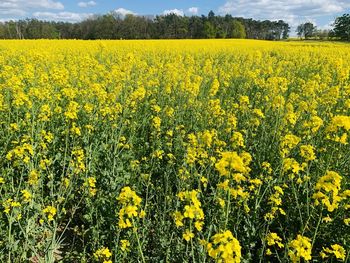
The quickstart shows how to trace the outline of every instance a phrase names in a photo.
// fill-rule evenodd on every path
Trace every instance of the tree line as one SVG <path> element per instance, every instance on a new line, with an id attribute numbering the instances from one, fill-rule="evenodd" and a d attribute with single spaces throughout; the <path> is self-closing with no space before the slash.
<path id="1" fill-rule="evenodd" d="M 263 21 L 238 17 L 234 17 L 230 15 L 220 16 L 215 15 L 211 10 L 207 16 L 180 16 L 175 14 L 159 15 L 154 17 L 138 16 L 130 14 L 123 16 L 117 13 L 113 12 L 103 15 L 96 15 L 76 23 L 48 21 L 43 21 L 36 19 L 29 19 L 14 21 L 9 21 L 0 23 L 0 38 L 7 39 L 36 39 L 40 38 L 53 39 L 186 39 L 225 38 L 242 38 L 255 39 L 274 40 L 287 39 L 290 31 L 289 25 L 282 20 L 276 21 L 265 20 Z"/>
<path id="2" fill-rule="evenodd" d="M 319 30 L 313 23 L 309 22 L 303 23 L 298 26 L 296 30 L 297 34 L 300 38 L 309 39 L 337 39 L 345 41 L 350 41 L 350 14 L 344 14 L 341 16 L 336 18 L 333 24 L 333 29 L 329 29 Z"/>

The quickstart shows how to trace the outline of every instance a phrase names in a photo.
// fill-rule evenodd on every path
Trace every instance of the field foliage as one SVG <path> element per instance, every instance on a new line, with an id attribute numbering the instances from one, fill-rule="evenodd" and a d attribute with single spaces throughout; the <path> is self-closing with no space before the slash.
<path id="1" fill-rule="evenodd" d="M 32 41 L 0 41 L 0 262 L 295 262 L 326 262 L 349 261 L 350 241 L 350 138 L 350 45 L 332 43 L 274 42 L 243 40 L 145 41 L 61 41 L 36 40 Z"/>

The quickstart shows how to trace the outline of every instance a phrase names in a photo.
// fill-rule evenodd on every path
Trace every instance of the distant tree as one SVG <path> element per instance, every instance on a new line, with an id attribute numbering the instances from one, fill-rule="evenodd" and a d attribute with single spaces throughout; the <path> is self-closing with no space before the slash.
<path id="1" fill-rule="evenodd" d="M 314 34 L 314 33 L 316 30 L 316 26 L 314 26 L 314 24 L 310 22 L 308 22 L 304 24 L 304 35 L 305 39 L 311 38 Z"/>
<path id="2" fill-rule="evenodd" d="M 289 35 L 290 28 L 289 25 L 282 20 L 278 20 L 280 21 L 274 22 L 275 35 L 275 39 L 278 40 L 283 39 L 287 39 Z"/>
<path id="3" fill-rule="evenodd" d="M 208 14 L 208 20 L 213 23 L 214 22 L 216 18 L 215 13 L 211 10 Z"/>
<path id="4" fill-rule="evenodd" d="M 214 21 L 214 26 L 216 30 L 216 38 L 227 38 L 229 33 L 230 25 L 230 21 L 229 21 L 222 17 L 216 17 L 216 18 Z"/>
<path id="5" fill-rule="evenodd" d="M 206 21 L 204 25 L 204 30 L 206 38 L 215 38 L 216 36 L 216 29 L 213 24 L 209 21 Z"/>
<path id="6" fill-rule="evenodd" d="M 0 22 L 0 38 L 4 39 L 5 37 L 6 39 L 6 29 L 5 24 Z"/>
<path id="7" fill-rule="evenodd" d="M 336 18 L 335 22 L 334 23 L 334 30 L 333 28 L 334 34 L 337 38 L 338 37 L 343 40 L 350 41 L 350 14 L 345 14 L 340 17 Z"/>
<path id="8" fill-rule="evenodd" d="M 231 29 L 230 27 L 229 37 L 232 38 L 236 38 L 241 39 L 246 38 L 246 33 L 244 25 L 240 22 L 236 20 L 233 20 L 231 23 Z"/>
<path id="9" fill-rule="evenodd" d="M 328 39 L 332 39 L 336 37 L 334 30 L 330 30 L 328 34 Z"/>
<path id="10" fill-rule="evenodd" d="M 317 30 L 314 32 L 314 36 L 319 39 L 322 40 L 328 39 L 330 34 L 330 30 L 325 29 L 323 30 Z"/>
<path id="11" fill-rule="evenodd" d="M 299 26 L 298 24 L 296 31 L 299 38 L 302 38 L 304 35 L 304 24 L 300 24 Z"/>
<path id="12" fill-rule="evenodd" d="M 20 38 L 18 34 L 17 25 L 17 23 L 16 22 L 11 20 L 12 21 L 9 21 L 5 23 L 6 29 L 6 38 L 13 39 Z"/>
<path id="13" fill-rule="evenodd" d="M 313 23 L 309 22 L 308 22 L 306 23 L 305 23 L 298 25 L 297 30 L 297 34 L 300 38 L 305 37 L 303 38 L 308 39 L 312 37 L 316 31 L 317 28 L 316 27 Z"/>
<path id="14" fill-rule="evenodd" d="M 204 34 L 204 25 L 203 21 L 204 19 L 203 17 L 193 16 L 189 18 L 188 25 L 189 28 L 188 33 L 189 38 L 194 38 L 196 39 L 203 38 L 207 37 Z"/>
<path id="15" fill-rule="evenodd" d="M 100 16 L 94 21 L 93 22 L 94 26 L 91 28 L 93 28 L 93 32 L 91 32 L 94 39 L 115 39 L 116 34 L 115 29 L 115 23 L 116 19 L 114 18 L 113 14 L 105 14 L 107 15 Z"/>
<path id="16" fill-rule="evenodd" d="M 91 16 L 84 20 L 76 23 L 64 22 L 43 21 L 36 19 L 30 19 L 15 21 L 9 21 L 0 23 L 0 38 L 17 39 L 55 38 L 66 39 L 155 39 L 178 38 L 176 39 L 192 38 L 244 38 L 274 40 L 278 40 L 282 38 L 287 38 L 290 30 L 289 25 L 282 20 L 276 21 L 267 20 L 263 21 L 238 17 L 233 17 L 232 15 L 218 16 L 211 10 L 207 16 L 179 16 L 175 14 L 162 15 L 154 17 L 140 16 L 130 14 L 123 16 L 115 12 L 113 12 L 103 15 L 97 15 Z"/>
<path id="17" fill-rule="evenodd" d="M 288 39 L 290 30 L 290 27 L 288 23 L 285 23 L 283 20 L 284 25 L 283 26 L 282 38 L 284 39 Z"/>

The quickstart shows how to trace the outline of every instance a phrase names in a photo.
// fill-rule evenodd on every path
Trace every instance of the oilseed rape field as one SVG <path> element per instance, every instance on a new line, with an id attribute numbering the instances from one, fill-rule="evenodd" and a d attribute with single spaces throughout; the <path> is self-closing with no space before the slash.
<path id="1" fill-rule="evenodd" d="M 248 40 L 120 41 L 60 41 L 54 40 L 14 41 L 0 40 L 0 262 L 229 262 L 350 262 L 350 46 L 342 43 L 292 42 L 271 42 Z"/>

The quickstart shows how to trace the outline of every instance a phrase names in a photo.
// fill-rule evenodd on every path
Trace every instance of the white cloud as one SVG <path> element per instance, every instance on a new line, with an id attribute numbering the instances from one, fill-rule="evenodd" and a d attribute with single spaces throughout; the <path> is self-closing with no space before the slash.
<path id="1" fill-rule="evenodd" d="M 64 5 L 61 2 L 49 0 L 5 0 L 5 2 L 18 3 L 16 4 L 20 7 L 33 8 L 42 8 L 49 9 L 62 10 L 64 9 Z"/>
<path id="2" fill-rule="evenodd" d="M 165 15 L 171 14 L 175 14 L 179 16 L 184 16 L 184 11 L 182 10 L 176 9 L 172 9 L 170 10 L 164 10 L 163 13 Z"/>
<path id="3" fill-rule="evenodd" d="M 191 7 L 186 11 L 189 13 L 194 15 L 198 14 L 199 8 L 197 7 Z"/>
<path id="4" fill-rule="evenodd" d="M 14 8 L 18 7 L 16 3 L 12 2 L 4 2 L 0 3 L 0 9 L 13 8 Z"/>
<path id="5" fill-rule="evenodd" d="M 37 12 L 33 13 L 34 18 L 35 17 L 42 20 L 51 20 L 60 21 L 77 22 L 85 19 L 93 15 L 92 13 L 82 13 L 64 12 L 60 12 L 56 13 L 52 12 Z"/>
<path id="6" fill-rule="evenodd" d="M 128 10 L 124 8 L 119 8 L 113 11 L 115 12 L 115 13 L 119 15 L 124 17 L 125 16 L 129 14 L 136 15 L 136 13 L 130 10 Z"/>
<path id="7" fill-rule="evenodd" d="M 79 1 L 78 6 L 83 8 L 95 6 L 97 3 L 94 1 L 90 1 L 86 2 L 80 2 Z"/>
<path id="8" fill-rule="evenodd" d="M 9 16 L 25 16 L 27 14 L 26 11 L 19 9 L 1 9 L 0 7 L 0 15 Z"/>
<path id="9" fill-rule="evenodd" d="M 219 8 L 219 13 L 224 14 L 231 14 L 235 16 L 250 17 L 257 19 L 270 19 L 275 20 L 282 19 L 294 26 L 302 22 L 312 20 L 319 17 L 332 15 L 346 11 L 346 8 L 350 7 L 350 0 L 253 0 L 249 1 L 243 0 L 228 0 L 224 5 Z"/>
<path id="10" fill-rule="evenodd" d="M 42 9 L 63 10 L 64 6 L 61 2 L 57 1 L 49 0 L 0 0 L 0 15 L 13 16 L 23 16 L 27 15 L 29 11 L 34 10 Z"/>

